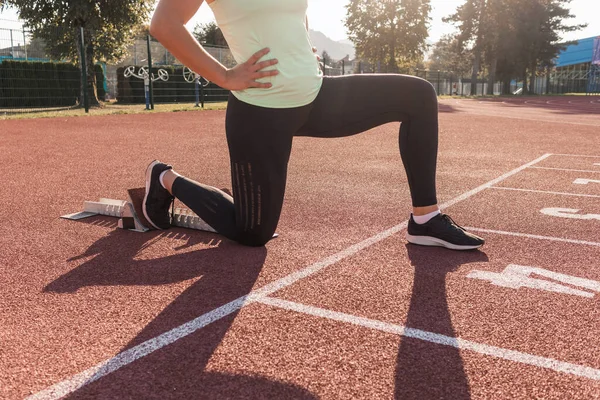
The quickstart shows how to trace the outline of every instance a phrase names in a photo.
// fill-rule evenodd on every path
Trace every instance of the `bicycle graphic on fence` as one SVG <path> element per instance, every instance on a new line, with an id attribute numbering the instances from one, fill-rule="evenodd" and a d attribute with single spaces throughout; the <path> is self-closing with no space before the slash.
<path id="1" fill-rule="evenodd" d="M 196 102 L 195 107 L 200 107 L 200 102 L 203 109 L 204 107 L 204 91 L 203 89 L 209 85 L 210 81 L 198 74 L 193 71 L 187 67 L 184 67 L 183 72 L 183 76 L 187 83 L 195 83 L 195 96 Z M 203 79 L 204 83 L 201 82 Z"/>
<path id="2" fill-rule="evenodd" d="M 159 69 L 156 77 L 153 72 L 151 75 L 146 67 L 140 67 L 136 74 L 136 66 L 130 66 L 125 69 L 124 74 L 125 78 L 133 77 L 144 80 L 145 97 L 146 105 L 146 110 L 150 110 L 150 81 L 155 82 L 159 80 L 166 82 L 169 78 L 169 75 L 167 71 L 163 69 Z"/>

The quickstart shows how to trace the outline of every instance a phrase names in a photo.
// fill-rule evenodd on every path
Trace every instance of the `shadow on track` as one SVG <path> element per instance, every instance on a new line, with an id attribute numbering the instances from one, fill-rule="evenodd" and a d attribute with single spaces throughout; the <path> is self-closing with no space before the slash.
<path id="1" fill-rule="evenodd" d="M 134 337 L 120 352 L 130 349 L 251 292 L 265 261 L 267 251 L 265 247 L 255 248 L 244 247 L 226 240 L 221 241 L 217 235 L 174 228 L 166 233 L 152 232 L 142 234 L 119 230 L 113 231 L 90 246 L 85 253 L 70 260 L 89 258 L 83 264 L 47 285 L 44 292 L 70 293 L 84 287 L 108 285 L 114 286 L 163 285 L 195 279 L 193 283 Z M 103 399 L 125 398 L 136 399 L 223 399 L 285 398 L 290 399 L 315 399 L 306 389 L 284 382 L 278 382 L 263 376 L 249 375 L 230 369 L 231 373 L 222 373 L 209 367 L 209 362 L 233 324 L 238 310 L 229 315 L 110 373 L 97 379 L 90 378 L 84 386 L 66 397 L 70 399 L 86 398 Z M 186 240 L 185 245 L 172 249 L 177 252 L 161 258 L 144 258 L 144 250 L 166 236 Z M 213 247 L 185 252 L 179 251 L 199 243 L 213 244 Z M 107 326 L 113 336 L 120 329 L 105 320 L 97 322 Z M 104 223 L 101 218 L 89 222 L 99 226 Z M 243 369 L 244 360 L 237 360 L 236 365 Z M 225 358 L 235 358 L 235 354 Z"/>
<path id="2" fill-rule="evenodd" d="M 395 399 L 442 399 L 465 400 L 471 398 L 469 383 L 464 368 L 459 349 L 411 338 L 402 337 L 397 359 L 396 376 Z M 455 271 L 462 265 L 475 262 L 487 262 L 488 258 L 485 253 L 478 251 L 458 252 L 440 248 L 428 248 L 407 244 L 408 256 L 414 268 L 414 280 L 411 301 L 405 326 L 456 338 L 451 318 L 446 291 L 446 275 Z"/>
<path id="3" fill-rule="evenodd" d="M 438 112 L 443 113 L 451 113 L 460 112 L 456 108 L 450 105 L 443 103 L 438 103 Z"/>

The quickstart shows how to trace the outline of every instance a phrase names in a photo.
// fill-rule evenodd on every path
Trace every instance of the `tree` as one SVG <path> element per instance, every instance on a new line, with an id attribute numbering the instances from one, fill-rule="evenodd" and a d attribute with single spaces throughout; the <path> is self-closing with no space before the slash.
<path id="1" fill-rule="evenodd" d="M 456 13 L 444 21 L 456 24 L 460 30 L 457 37 L 460 47 L 474 52 L 473 73 L 473 81 L 477 76 L 483 64 L 488 68 L 489 76 L 488 94 L 493 90 L 493 83 L 498 77 L 505 82 L 505 90 L 513 78 L 523 79 L 526 92 L 533 93 L 536 74 L 539 69 L 549 67 L 560 51 L 564 48 L 564 44 L 560 44 L 560 33 L 579 30 L 586 25 L 565 26 L 564 21 L 573 17 L 565 6 L 572 0 L 466 0 L 464 4 L 458 8 Z"/>
<path id="2" fill-rule="evenodd" d="M 560 43 L 560 34 L 564 32 L 570 32 L 578 30 L 586 26 L 585 24 L 571 26 L 564 24 L 564 21 L 574 17 L 566 7 L 572 0 L 537 0 L 521 4 L 521 24 L 519 24 L 519 36 L 527 39 L 522 44 L 522 49 L 524 69 L 523 75 L 525 83 L 529 74 L 529 87 L 525 88 L 530 94 L 534 94 L 534 85 L 538 70 L 551 66 L 556 57 L 566 46 Z M 528 74 L 524 71 L 526 67 Z"/>
<path id="3" fill-rule="evenodd" d="M 326 50 L 323 50 L 322 54 L 321 55 L 321 62 L 322 62 L 324 66 L 328 66 L 331 63 L 332 59 L 331 57 Z"/>
<path id="4" fill-rule="evenodd" d="M 448 72 L 453 72 L 458 75 L 461 76 L 471 71 L 472 64 L 472 55 L 470 51 L 460 48 L 457 38 L 450 35 L 446 35 L 433 45 L 433 50 L 427 67 L 431 70 L 438 70 Z"/>
<path id="5" fill-rule="evenodd" d="M 104 0 L 100 2 L 89 0 L 68 1 L 60 0 L 1 0 L 0 5 L 14 6 L 17 10 L 20 18 L 26 22 L 26 26 L 32 31 L 33 37 L 44 40 L 48 54 L 58 59 L 81 60 L 81 41 L 80 28 L 83 28 L 88 86 L 91 90 L 91 105 L 98 105 L 94 65 L 96 61 L 116 62 L 123 58 L 127 49 L 134 37 L 136 29 L 148 20 L 154 1 L 150 0 Z"/>
<path id="6" fill-rule="evenodd" d="M 459 33 L 457 37 L 459 47 L 463 50 L 469 46 L 473 54 L 473 61 L 471 81 L 471 96 L 476 94 L 478 76 L 481 68 L 482 54 L 486 36 L 486 12 L 487 0 L 466 0 L 462 6 L 459 6 L 456 13 L 449 17 L 444 19 L 444 22 L 453 22 L 459 26 Z"/>
<path id="7" fill-rule="evenodd" d="M 358 57 L 363 59 L 374 65 L 378 65 L 383 72 L 399 72 L 399 64 L 404 66 L 420 59 L 426 47 L 426 39 L 428 35 L 427 26 L 431 9 L 429 0 L 390 0 L 382 1 L 360 0 L 351 0 L 347 6 L 347 14 L 345 24 L 349 32 L 349 38 L 355 45 Z"/>
<path id="8" fill-rule="evenodd" d="M 211 22 L 204 24 L 197 24 L 193 30 L 193 34 L 196 39 L 199 42 L 203 44 L 217 46 L 228 46 L 228 45 L 221 30 L 215 22 L 211 20 Z"/>

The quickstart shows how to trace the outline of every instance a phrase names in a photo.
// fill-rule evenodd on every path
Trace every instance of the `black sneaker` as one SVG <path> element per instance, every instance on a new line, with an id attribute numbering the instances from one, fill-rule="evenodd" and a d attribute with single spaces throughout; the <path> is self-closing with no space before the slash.
<path id="1" fill-rule="evenodd" d="M 479 248 L 485 243 L 484 239 L 465 231 L 465 229 L 456 224 L 447 214 L 439 214 L 424 224 L 417 224 L 411 215 L 408 225 L 407 239 L 410 243 L 427 246 L 440 246 L 455 250 L 470 250 Z"/>
<path id="2" fill-rule="evenodd" d="M 172 166 L 162 163 L 157 160 L 155 160 L 148 165 L 145 175 L 146 183 L 146 190 L 144 199 L 142 205 L 144 215 L 150 224 L 157 229 L 168 229 L 171 225 L 171 214 L 169 210 L 174 201 L 174 197 L 160 184 L 159 177 L 161 173 L 172 168 Z"/>

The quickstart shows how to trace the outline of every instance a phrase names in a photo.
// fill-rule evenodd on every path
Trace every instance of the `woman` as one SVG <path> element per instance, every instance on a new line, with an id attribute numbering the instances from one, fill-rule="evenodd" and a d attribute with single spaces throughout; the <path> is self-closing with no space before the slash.
<path id="1" fill-rule="evenodd" d="M 227 69 L 207 53 L 184 26 L 195 14 L 204 0 L 160 0 L 151 23 L 150 32 L 182 63 L 221 87 L 231 90 L 226 115 L 226 134 L 230 154 L 233 197 L 215 188 L 195 182 L 176 173 L 170 165 L 155 161 L 148 166 L 146 173 L 146 193 L 143 204 L 144 215 L 156 229 L 167 229 L 171 225 L 169 209 L 175 196 L 221 234 L 244 245 L 262 246 L 273 236 L 280 216 L 285 189 L 288 161 L 294 136 L 337 137 L 353 135 L 392 121 L 400 121 L 400 151 L 407 175 L 413 204 L 413 212 L 409 221 L 407 238 L 409 242 L 421 245 L 442 246 L 458 250 L 474 249 L 483 245 L 484 241 L 455 224 L 450 217 L 441 214 L 437 204 L 435 178 L 438 137 L 437 98 L 434 89 L 427 81 L 414 77 L 399 75 L 352 75 L 337 77 L 323 77 L 309 39 L 306 20 L 307 0 L 207 0 L 238 64 L 235 68 Z"/>

